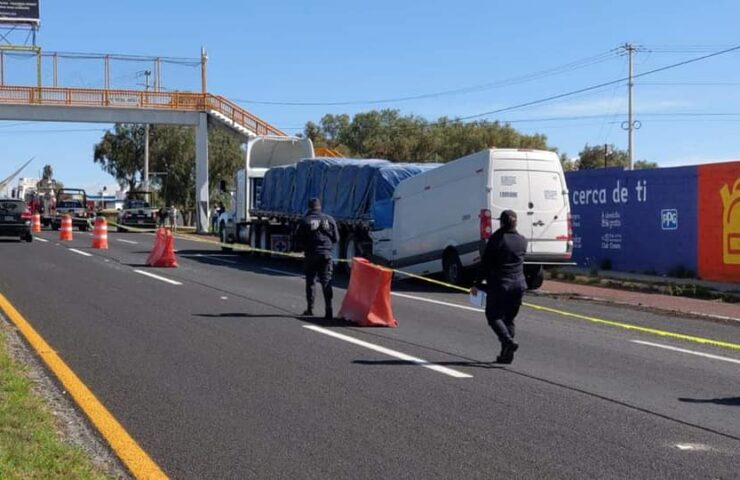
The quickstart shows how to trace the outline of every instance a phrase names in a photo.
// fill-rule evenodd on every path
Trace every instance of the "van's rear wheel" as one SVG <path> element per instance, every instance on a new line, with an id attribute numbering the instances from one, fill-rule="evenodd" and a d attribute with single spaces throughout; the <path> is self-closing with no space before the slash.
<path id="1" fill-rule="evenodd" d="M 449 283 L 457 286 L 463 282 L 464 274 L 463 268 L 458 252 L 451 248 L 450 250 L 446 251 L 443 257 L 443 272 L 445 280 Z"/>
<path id="2" fill-rule="evenodd" d="M 525 265 L 524 270 L 525 278 L 528 290 L 534 290 L 539 289 L 542 285 L 544 281 L 544 269 L 542 265 Z"/>

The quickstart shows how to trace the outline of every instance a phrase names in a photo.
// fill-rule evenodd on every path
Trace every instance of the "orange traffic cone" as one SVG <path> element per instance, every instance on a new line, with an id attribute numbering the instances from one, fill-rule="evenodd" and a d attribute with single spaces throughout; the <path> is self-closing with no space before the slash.
<path id="1" fill-rule="evenodd" d="M 99 216 L 95 218 L 93 230 L 92 247 L 94 249 L 108 249 L 107 221 L 103 216 Z"/>
<path id="2" fill-rule="evenodd" d="M 32 233 L 37 233 L 41 232 L 41 221 L 40 214 L 37 213 L 32 215 Z"/>
<path id="3" fill-rule="evenodd" d="M 72 225 L 72 218 L 68 215 L 64 215 L 61 222 L 60 235 L 60 241 L 69 241 L 73 240 Z"/>

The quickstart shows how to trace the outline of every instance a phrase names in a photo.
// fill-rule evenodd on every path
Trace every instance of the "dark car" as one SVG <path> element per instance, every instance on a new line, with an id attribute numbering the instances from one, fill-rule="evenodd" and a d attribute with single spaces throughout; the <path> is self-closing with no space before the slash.
<path id="1" fill-rule="evenodd" d="M 31 227 L 32 215 L 24 201 L 12 199 L 0 199 L 0 237 L 7 236 L 19 238 L 28 242 L 32 242 L 33 238 Z"/>

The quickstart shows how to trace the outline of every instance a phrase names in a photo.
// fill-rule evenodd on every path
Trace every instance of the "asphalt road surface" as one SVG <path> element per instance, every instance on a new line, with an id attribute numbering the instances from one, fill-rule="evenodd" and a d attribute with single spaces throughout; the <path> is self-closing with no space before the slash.
<path id="1" fill-rule="evenodd" d="M 517 336 L 521 346 L 513 366 L 492 365 L 499 348 L 481 313 L 470 307 L 465 296 L 403 281 L 394 285 L 393 307 L 400 326 L 396 329 L 364 329 L 297 318 L 305 307 L 297 263 L 225 252 L 199 242 L 177 239 L 179 269 L 151 269 L 142 266 L 152 245 L 152 235 L 109 233 L 109 251 L 90 250 L 90 235 L 75 232 L 75 240 L 60 245 L 54 232 L 43 232 L 33 244 L 0 241 L 0 290 L 59 354 L 166 473 L 174 478 L 651 478 L 740 478 L 740 351 L 661 337 L 524 308 L 519 318 Z M 529 302 L 595 317 L 740 344 L 740 326 L 662 315 L 627 308 L 530 296 Z M 345 290 L 337 289 L 335 311 L 339 308 Z"/>

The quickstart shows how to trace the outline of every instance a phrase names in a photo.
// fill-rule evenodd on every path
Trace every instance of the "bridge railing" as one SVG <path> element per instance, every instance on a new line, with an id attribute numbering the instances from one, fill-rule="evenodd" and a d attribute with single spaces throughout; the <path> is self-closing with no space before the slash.
<path id="1" fill-rule="evenodd" d="M 13 105 L 34 105 L 88 107 L 148 109 L 176 110 L 187 111 L 216 111 L 236 124 L 243 126 L 259 135 L 275 135 L 284 136 L 285 133 L 225 98 L 217 95 L 189 92 L 152 92 L 133 90 L 121 90 L 15 86 L 0 86 L 0 104 Z"/>

